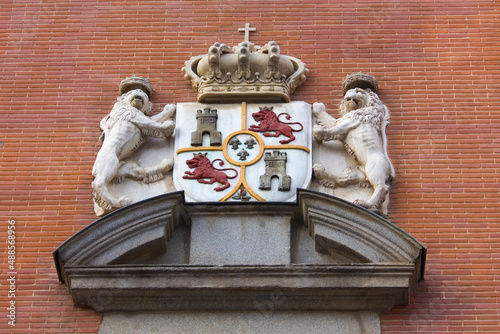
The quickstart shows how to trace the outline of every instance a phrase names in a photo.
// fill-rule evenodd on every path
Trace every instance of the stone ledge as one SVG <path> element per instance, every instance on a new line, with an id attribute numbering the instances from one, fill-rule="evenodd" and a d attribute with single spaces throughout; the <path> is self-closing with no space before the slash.
<path id="1" fill-rule="evenodd" d="M 294 265 L 290 266 L 204 267 L 183 266 L 177 267 L 141 267 L 67 268 L 66 272 L 71 278 L 71 292 L 76 306 L 88 306 L 100 312 L 128 311 L 231 310 L 252 310 L 258 302 L 277 295 L 282 302 L 276 306 L 276 310 L 334 310 L 338 311 L 359 310 L 385 311 L 397 304 L 407 304 L 414 268 L 410 265 L 379 265 L 325 266 L 314 266 Z"/>
<path id="2" fill-rule="evenodd" d="M 360 207 L 334 197 L 312 191 L 299 190 L 296 203 L 184 203 L 182 193 L 171 193 L 137 203 L 107 215 L 76 234 L 53 252 L 61 283 L 66 284 L 76 306 L 92 308 L 100 312 L 128 311 L 253 310 L 260 301 L 279 295 L 282 301 L 276 308 L 280 310 L 385 311 L 397 304 L 406 304 L 418 281 L 423 278 L 426 248 L 411 236 L 390 222 Z M 290 255 L 289 261 L 278 265 L 272 263 L 255 265 L 244 262 L 233 264 L 194 263 L 189 259 L 197 256 L 191 252 L 208 252 L 214 250 L 213 246 L 191 248 L 192 238 L 198 238 L 196 244 L 203 246 L 203 239 L 210 236 L 192 233 L 192 224 L 199 222 L 196 217 L 210 217 L 210 224 L 222 224 L 229 229 L 243 217 L 247 220 L 245 228 L 253 228 L 254 223 L 266 231 L 273 232 L 272 224 L 281 224 L 264 218 L 270 214 L 276 217 L 282 216 L 290 225 L 289 235 L 281 234 L 275 238 L 285 238 L 294 249 L 290 252 L 323 253 L 329 262 L 316 262 L 317 257 L 302 257 L 313 260 L 306 263 L 295 263 Z M 171 262 L 164 256 L 176 233 L 185 241 L 174 245 L 186 248 L 185 262 Z M 291 234 L 304 230 L 305 242 L 293 244 Z M 219 248 L 225 252 L 237 252 L 239 243 L 235 242 L 232 246 Z M 275 252 L 276 242 L 264 244 L 267 252 Z"/>

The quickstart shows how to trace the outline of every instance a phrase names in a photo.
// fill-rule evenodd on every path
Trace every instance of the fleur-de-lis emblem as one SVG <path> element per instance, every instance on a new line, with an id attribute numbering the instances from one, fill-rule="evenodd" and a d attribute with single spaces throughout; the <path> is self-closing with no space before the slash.
<path id="1" fill-rule="evenodd" d="M 237 150 L 241 144 L 240 140 L 236 137 L 234 137 L 227 143 L 230 145 L 231 145 L 233 150 Z"/>

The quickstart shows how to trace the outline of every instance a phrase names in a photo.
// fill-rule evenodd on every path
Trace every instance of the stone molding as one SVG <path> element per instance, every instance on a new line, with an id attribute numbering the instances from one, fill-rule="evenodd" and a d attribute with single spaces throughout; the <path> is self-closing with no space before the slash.
<path id="1" fill-rule="evenodd" d="M 299 190 L 296 203 L 185 203 L 182 192 L 167 194 L 140 202 L 107 215 L 76 234 L 53 252 L 60 280 L 66 285 L 76 306 L 92 308 L 100 312 L 129 311 L 220 310 L 253 310 L 258 302 L 278 293 L 281 301 L 275 310 L 329 310 L 344 311 L 361 310 L 382 311 L 391 309 L 395 304 L 407 304 L 414 287 L 423 277 L 426 248 L 411 236 L 390 222 L 358 206 L 331 196 L 307 190 Z M 317 251 L 331 256 L 333 263 L 291 263 L 284 265 L 192 265 L 188 263 L 170 263 L 154 264 L 136 260 L 157 256 L 165 252 L 169 242 L 178 229 L 188 228 L 195 216 L 207 216 L 222 220 L 227 215 L 239 214 L 261 218 L 271 213 L 291 218 L 292 228 L 308 229 Z"/>
<path id="2" fill-rule="evenodd" d="M 71 268 L 69 272 L 71 281 L 71 293 L 76 307 L 90 307 L 100 312 L 145 311 L 168 311 L 253 310 L 258 302 L 267 299 L 274 295 L 279 295 L 282 302 L 276 306 L 276 310 L 288 310 L 387 311 L 397 304 L 407 304 L 411 288 L 409 287 L 414 270 L 413 265 L 376 264 L 372 265 L 310 266 L 306 265 L 274 266 L 210 266 L 186 266 L 168 267 L 164 266 L 103 268 Z"/>
<path id="3" fill-rule="evenodd" d="M 298 196 L 298 202 L 301 207 L 302 220 L 308 228 L 310 234 L 314 239 L 323 238 L 333 245 L 347 247 L 353 255 L 357 255 L 362 262 L 371 263 L 410 263 L 415 260 L 414 256 L 418 253 L 422 245 L 409 236 L 406 232 L 387 220 L 367 210 L 360 210 L 359 207 L 346 201 L 316 192 L 310 191 L 301 191 Z M 335 248 L 326 250 L 334 253 Z M 394 243 L 395 239 L 399 242 Z"/>

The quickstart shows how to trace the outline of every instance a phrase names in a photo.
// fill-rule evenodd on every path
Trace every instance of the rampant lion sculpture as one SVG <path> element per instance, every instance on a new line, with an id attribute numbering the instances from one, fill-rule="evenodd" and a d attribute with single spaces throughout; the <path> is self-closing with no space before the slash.
<path id="1" fill-rule="evenodd" d="M 326 170 L 324 166 L 317 164 L 313 166 L 314 177 L 324 186 L 332 188 L 336 186 L 345 186 L 356 183 L 364 184 L 367 180 L 374 190 L 369 200 L 355 199 L 354 203 L 383 215 L 387 215 L 387 204 L 390 184 L 395 175 L 393 167 L 387 153 L 387 143 L 385 129 L 389 120 L 389 112 L 376 93 L 367 88 L 352 88 L 346 92 L 340 106 L 340 110 L 343 116 L 337 120 L 326 112 L 324 104 L 316 102 L 313 106 L 313 112 L 317 119 L 317 124 L 313 129 L 313 135 L 318 142 L 325 141 L 337 140 L 342 142 L 347 152 L 354 157 L 359 165 L 357 169 L 346 169 L 342 175 L 334 175 Z"/>
<path id="2" fill-rule="evenodd" d="M 257 132 L 265 132 L 263 135 L 267 137 L 277 137 L 281 135 L 288 137 L 288 139 L 279 140 L 281 144 L 286 144 L 296 139 L 292 132 L 298 132 L 303 130 L 302 124 L 298 122 L 291 122 L 287 123 L 279 120 L 280 115 L 286 115 L 285 119 L 290 120 L 290 115 L 286 113 L 281 113 L 278 115 L 273 111 L 273 107 L 263 107 L 257 112 L 251 114 L 255 121 L 259 122 L 261 123 L 257 125 L 250 125 L 249 130 Z M 289 125 L 299 125 L 301 129 L 294 129 Z M 274 133 L 270 133 L 266 131 L 275 131 Z"/>
<path id="3" fill-rule="evenodd" d="M 223 184 L 222 186 L 214 188 L 215 191 L 221 191 L 230 187 L 230 183 L 226 179 L 232 179 L 238 176 L 238 172 L 233 168 L 229 168 L 219 169 L 214 167 L 213 164 L 214 162 L 219 161 L 219 166 L 223 166 L 224 162 L 220 159 L 216 159 L 211 162 L 209 158 L 206 157 L 206 153 L 204 154 L 200 153 L 198 154 L 194 153 L 194 158 L 185 161 L 189 168 L 194 168 L 194 172 L 189 171 L 185 171 L 184 179 L 196 179 L 200 183 L 208 184 L 212 184 L 216 182 Z M 232 177 L 224 173 L 224 171 L 228 171 L 230 170 L 236 173 Z"/>
<path id="4" fill-rule="evenodd" d="M 96 204 L 105 211 L 109 211 L 130 204 L 131 200 L 125 196 L 117 198 L 111 194 L 109 187 L 110 183 L 115 180 L 120 180 L 127 177 L 147 183 L 154 182 L 164 178 L 163 174 L 169 171 L 173 166 L 173 159 L 165 159 L 158 165 L 151 167 L 142 167 L 133 161 L 123 162 L 126 158 L 132 155 L 144 142 L 148 136 L 162 138 L 166 138 L 172 135 L 175 125 L 172 119 L 175 112 L 175 105 L 166 105 L 163 111 L 149 118 L 153 106 L 148 93 L 152 93 L 152 89 L 148 90 L 136 84 L 130 88 L 141 87 L 125 91 L 119 98 L 110 113 L 102 119 L 100 125 L 103 132 L 101 137 L 103 144 L 97 155 L 92 172 L 94 179 L 92 183 L 93 197 Z M 132 77 L 132 81 L 136 78 L 147 80 L 140 77 Z"/>

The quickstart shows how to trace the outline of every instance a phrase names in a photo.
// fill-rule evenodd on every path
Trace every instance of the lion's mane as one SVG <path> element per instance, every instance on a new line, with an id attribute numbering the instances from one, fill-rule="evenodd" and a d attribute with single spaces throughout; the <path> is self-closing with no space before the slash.
<path id="1" fill-rule="evenodd" d="M 145 106 L 142 111 L 130 105 L 128 101 L 129 93 L 117 97 L 117 101 L 114 105 L 110 113 L 105 117 L 101 121 L 100 126 L 103 131 L 99 139 L 103 141 L 109 130 L 119 121 L 129 121 L 133 118 L 146 116 L 151 114 L 153 109 L 153 104 L 149 100 Z"/>
<path id="2" fill-rule="evenodd" d="M 345 100 L 342 100 L 340 104 L 340 111 L 343 116 L 337 120 L 337 123 L 343 120 L 348 119 L 355 119 L 359 120 L 363 123 L 369 123 L 378 130 L 381 130 L 383 124 L 388 121 L 387 116 L 386 110 L 384 105 L 376 93 L 370 91 L 364 93 L 369 95 L 369 100 L 368 104 L 361 107 L 355 110 L 348 112 L 345 106 Z"/>

